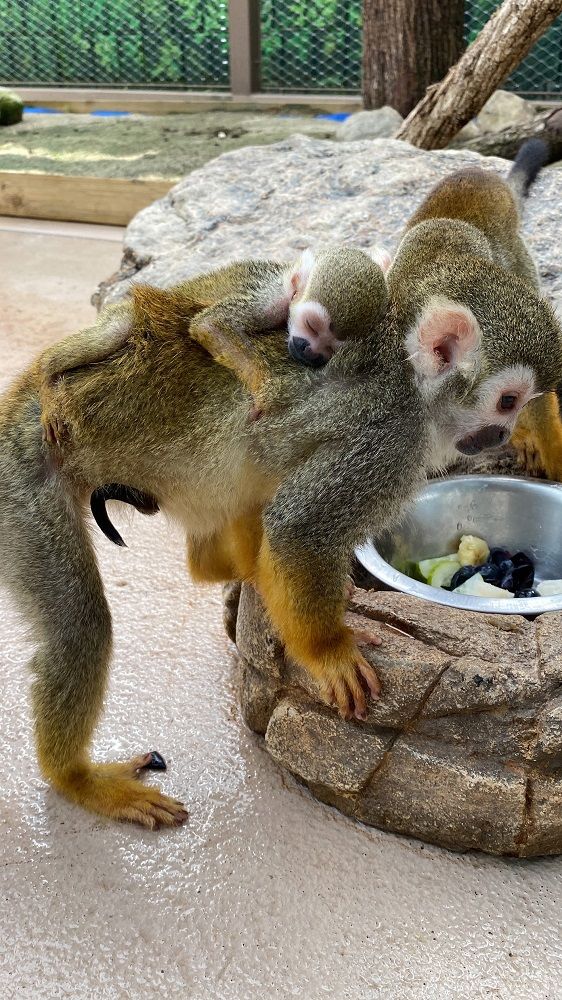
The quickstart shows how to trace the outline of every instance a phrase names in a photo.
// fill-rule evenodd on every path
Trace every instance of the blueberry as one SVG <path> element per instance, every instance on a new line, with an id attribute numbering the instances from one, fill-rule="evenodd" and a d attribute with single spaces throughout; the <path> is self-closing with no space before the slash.
<path id="1" fill-rule="evenodd" d="M 489 561 L 478 569 L 486 583 L 498 586 L 502 577 L 502 573 L 498 566 Z"/>
<path id="2" fill-rule="evenodd" d="M 513 580 L 516 591 L 533 588 L 534 580 L 534 566 L 532 561 L 524 552 L 518 552 L 512 557 L 513 568 Z"/>
<path id="3" fill-rule="evenodd" d="M 515 598 L 524 598 L 539 597 L 540 595 L 537 590 L 531 589 L 521 589 L 514 594 Z"/>
<path id="4" fill-rule="evenodd" d="M 453 576 L 450 583 L 450 589 L 453 590 L 460 586 L 474 575 L 480 571 L 480 567 L 470 566 L 463 566 Z"/>
<path id="5" fill-rule="evenodd" d="M 490 549 L 490 553 L 487 561 L 499 565 L 503 561 L 511 559 L 511 554 L 506 550 L 498 547 Z"/>

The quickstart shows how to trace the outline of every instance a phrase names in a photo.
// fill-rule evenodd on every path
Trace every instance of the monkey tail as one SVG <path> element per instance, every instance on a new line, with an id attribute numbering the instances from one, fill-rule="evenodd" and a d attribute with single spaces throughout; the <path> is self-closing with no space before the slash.
<path id="1" fill-rule="evenodd" d="M 108 539 L 117 545 L 126 547 L 124 540 L 109 518 L 106 507 L 106 500 L 116 500 L 129 504 L 141 513 L 148 515 L 156 514 L 159 510 L 159 505 L 155 498 L 131 487 L 119 484 L 111 483 L 97 489 L 92 493 L 90 501 L 91 512 L 98 526 Z"/>
<path id="2" fill-rule="evenodd" d="M 549 161 L 551 150 L 547 140 L 540 138 L 532 138 L 524 141 L 517 153 L 515 160 L 508 176 L 508 182 L 514 193 L 520 201 L 527 196 L 530 188 L 544 165 Z"/>

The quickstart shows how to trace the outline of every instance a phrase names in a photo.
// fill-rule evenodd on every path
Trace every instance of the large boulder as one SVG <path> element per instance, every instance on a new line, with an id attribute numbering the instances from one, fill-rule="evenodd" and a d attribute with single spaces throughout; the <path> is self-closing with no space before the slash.
<path id="1" fill-rule="evenodd" d="M 329 240 L 363 246 L 378 244 L 393 252 L 408 218 L 434 184 L 458 168 L 479 165 L 507 174 L 510 162 L 461 150 L 427 152 L 400 141 L 385 138 L 354 143 L 352 152 L 346 143 L 295 136 L 274 145 L 240 149 L 227 153 L 188 175 L 163 198 L 137 214 L 126 229 L 124 259 L 118 272 L 100 287 L 95 302 L 115 301 L 126 294 L 131 281 L 137 279 L 165 286 L 244 256 L 269 256 L 291 260 L 305 247 Z M 562 305 L 562 270 L 559 247 L 559 208 L 562 198 L 562 173 L 548 170 L 541 174 L 525 206 L 524 231 L 538 259 L 546 291 Z"/>
<path id="2" fill-rule="evenodd" d="M 345 141 L 355 141 L 365 139 L 383 138 L 393 136 L 403 122 L 403 118 L 398 111 L 389 106 L 385 106 L 371 111 L 362 111 L 352 114 L 340 127 L 336 134 L 336 138 Z"/>
<path id="3" fill-rule="evenodd" d="M 349 624 L 379 629 L 384 645 L 364 651 L 378 671 L 384 688 L 381 700 L 371 705 L 366 722 L 346 722 L 320 702 L 314 680 L 285 656 L 254 589 L 243 585 L 235 630 L 239 657 L 239 692 L 243 715 L 249 727 L 265 737 L 265 746 L 275 760 L 308 786 L 314 795 L 360 821 L 458 850 L 477 848 L 491 853 L 525 857 L 562 852 L 562 653 L 559 640 L 562 614 L 551 614 L 530 622 L 518 617 L 476 615 L 422 602 L 404 595 L 357 590 L 350 604 Z"/>
<path id="4" fill-rule="evenodd" d="M 0 88 L 0 126 L 8 126 L 20 123 L 23 117 L 23 111 L 24 105 L 22 99 L 15 93 L 5 88 Z"/>

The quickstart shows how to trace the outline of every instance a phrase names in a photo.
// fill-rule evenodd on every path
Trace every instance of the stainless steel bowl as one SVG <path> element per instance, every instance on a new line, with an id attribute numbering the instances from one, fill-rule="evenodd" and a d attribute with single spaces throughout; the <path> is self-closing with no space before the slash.
<path id="1" fill-rule="evenodd" d="M 534 614 L 562 609 L 562 595 L 520 599 L 485 599 L 456 594 L 415 581 L 402 571 L 408 562 L 455 552 L 462 534 L 473 534 L 484 538 L 491 547 L 503 547 L 513 552 L 521 550 L 529 554 L 535 563 L 537 579 L 562 579 L 562 486 L 554 483 L 508 476 L 466 475 L 431 481 L 423 489 L 399 527 L 356 551 L 357 558 L 377 579 L 396 590 L 439 604 L 485 613 Z"/>

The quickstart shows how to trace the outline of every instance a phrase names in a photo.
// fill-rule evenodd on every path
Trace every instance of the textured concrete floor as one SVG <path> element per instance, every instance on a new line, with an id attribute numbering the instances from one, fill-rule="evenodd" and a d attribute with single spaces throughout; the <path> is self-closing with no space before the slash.
<path id="1" fill-rule="evenodd" d="M 156 746 L 168 759 L 168 774 L 150 779 L 188 802 L 192 818 L 180 832 L 153 834 L 95 819 L 53 794 L 39 778 L 32 745 L 25 662 L 30 652 L 23 628 L 4 593 L 0 594 L 0 757 L 3 773 L 0 815 L 0 997 L 142 1000 L 163 996 L 188 1000 L 265 1000 L 295 996 L 307 1000 L 559 1000 L 562 996 L 562 859 L 510 863 L 478 855 L 461 856 L 358 826 L 318 803 L 275 766 L 238 718 L 233 691 L 232 650 L 221 629 L 219 591 L 192 587 L 184 574 L 181 538 L 162 519 L 117 519 L 130 548 L 118 550 L 100 537 L 98 549 L 115 621 L 116 647 L 106 711 L 95 741 L 96 758 L 119 758 Z M 41 346 L 88 322 L 94 314 L 87 301 L 96 281 L 117 266 L 120 246 L 111 230 L 94 239 L 93 228 L 0 222 L 0 382 L 8 381 Z"/>

